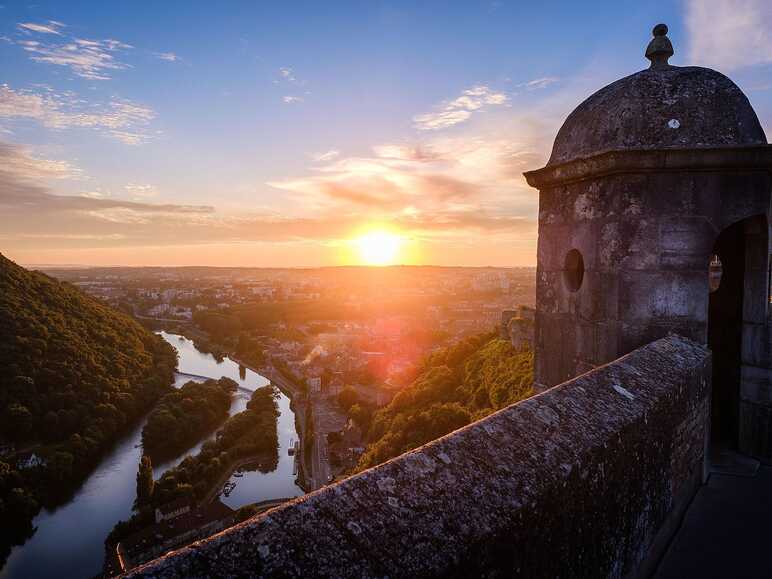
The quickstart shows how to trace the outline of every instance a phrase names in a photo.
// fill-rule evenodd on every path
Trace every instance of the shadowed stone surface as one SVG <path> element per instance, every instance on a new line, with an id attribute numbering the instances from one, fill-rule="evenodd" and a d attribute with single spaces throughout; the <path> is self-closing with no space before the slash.
<path id="1" fill-rule="evenodd" d="M 192 546 L 170 554 L 130 573 L 128 577 L 304 577 L 575 576 L 618 577 L 645 572 L 646 562 L 655 558 L 702 478 L 710 377 L 710 355 L 705 348 L 683 338 L 670 335 L 609 364 L 497 413 L 387 463 L 283 506 Z"/>
<path id="2" fill-rule="evenodd" d="M 708 147 L 710 146 L 766 144 L 767 140 L 756 114 L 745 95 L 729 78 L 711 69 L 696 67 L 668 66 L 644 70 L 610 84 L 589 97 L 569 115 L 557 135 L 548 166 L 612 150 Z"/>
<path id="3" fill-rule="evenodd" d="M 769 576 L 769 526 L 772 519 L 772 467 L 762 467 L 755 476 L 739 476 L 712 474 L 707 484 L 699 490 L 684 519 L 683 525 L 656 572 L 655 579 L 681 579 L 686 577 L 715 578 L 748 578 Z"/>

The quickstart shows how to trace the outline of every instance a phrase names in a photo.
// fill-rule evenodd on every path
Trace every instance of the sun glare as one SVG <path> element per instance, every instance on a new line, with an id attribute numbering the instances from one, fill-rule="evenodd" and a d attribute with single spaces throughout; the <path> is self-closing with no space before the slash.
<path id="1" fill-rule="evenodd" d="M 402 243 L 402 239 L 398 234 L 388 231 L 378 230 L 366 233 L 356 238 L 355 243 L 358 250 L 360 262 L 366 265 L 377 265 L 379 266 L 395 264 L 400 254 L 400 250 Z"/>

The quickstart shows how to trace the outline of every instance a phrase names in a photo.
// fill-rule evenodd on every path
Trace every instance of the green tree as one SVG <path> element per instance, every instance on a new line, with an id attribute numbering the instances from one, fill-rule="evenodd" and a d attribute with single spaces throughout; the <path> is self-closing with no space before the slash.
<path id="1" fill-rule="evenodd" d="M 140 460 L 136 477 L 136 494 L 135 507 L 138 508 L 149 505 L 152 501 L 155 483 L 153 473 L 152 463 L 149 456 L 143 455 Z"/>
<path id="2" fill-rule="evenodd" d="M 374 414 L 360 403 L 352 406 L 348 413 L 366 434 L 369 444 L 357 467 L 361 469 L 368 468 L 455 430 L 494 411 L 532 395 L 533 354 L 529 351 L 515 351 L 509 341 L 496 338 L 487 333 L 464 340 L 437 352 L 426 358 L 414 382 L 398 393 L 389 405 Z"/>
<path id="3" fill-rule="evenodd" d="M 5 417 L 5 426 L 8 437 L 15 440 L 24 440 L 30 435 L 33 427 L 33 416 L 26 406 L 17 403 L 13 403 L 6 408 Z"/>
<path id="4" fill-rule="evenodd" d="M 353 388 L 349 387 L 345 387 L 337 396 L 337 401 L 340 407 L 347 413 L 351 407 L 359 401 L 359 397 L 357 393 Z"/>

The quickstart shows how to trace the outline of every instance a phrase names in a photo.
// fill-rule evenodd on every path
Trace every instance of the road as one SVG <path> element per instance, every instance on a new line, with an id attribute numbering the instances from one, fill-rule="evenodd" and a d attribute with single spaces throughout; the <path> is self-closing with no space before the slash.
<path id="1" fill-rule="evenodd" d="M 326 437 L 324 433 L 317 431 L 314 440 L 314 447 L 312 453 L 312 466 L 314 485 L 314 490 L 322 487 L 329 483 L 330 471 L 328 462 Z M 314 424 L 318 425 L 320 422 L 317 411 L 317 406 L 312 404 L 312 411 L 314 414 Z"/>

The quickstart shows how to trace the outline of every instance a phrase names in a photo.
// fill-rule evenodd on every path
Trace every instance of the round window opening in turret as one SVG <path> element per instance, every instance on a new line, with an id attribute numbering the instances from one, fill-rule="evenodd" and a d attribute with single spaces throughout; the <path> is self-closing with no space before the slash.
<path id="1" fill-rule="evenodd" d="M 718 255 L 714 253 L 711 257 L 709 265 L 709 289 L 711 293 L 717 291 L 720 287 L 723 270 L 722 263 Z"/>
<path id="2" fill-rule="evenodd" d="M 577 249 L 571 249 L 565 256 L 563 272 L 563 276 L 564 282 L 569 291 L 574 292 L 578 291 L 582 284 L 585 270 L 583 256 Z"/>

